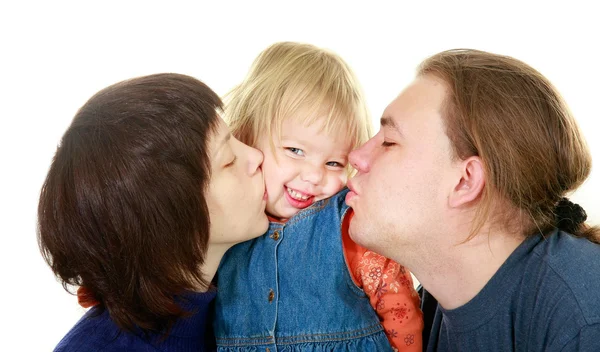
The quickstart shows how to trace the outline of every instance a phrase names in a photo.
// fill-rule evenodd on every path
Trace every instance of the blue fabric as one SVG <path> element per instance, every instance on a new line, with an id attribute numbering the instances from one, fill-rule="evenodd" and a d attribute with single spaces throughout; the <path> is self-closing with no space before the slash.
<path id="1" fill-rule="evenodd" d="M 347 189 L 328 199 L 317 202 L 294 216 L 285 223 L 271 222 L 267 233 L 256 239 L 236 245 L 226 253 L 219 269 L 219 289 L 215 306 L 215 334 L 219 351 L 235 352 L 248 351 L 369 351 L 388 351 L 392 350 L 377 316 L 364 291 L 355 285 L 348 271 L 343 252 L 341 232 L 342 221 L 348 209 L 344 201 Z"/>
<path id="2" fill-rule="evenodd" d="M 181 307 L 186 311 L 195 313 L 188 317 L 182 318 L 175 323 L 166 339 L 162 339 L 162 335 L 157 333 L 147 334 L 124 332 L 110 319 L 107 309 L 100 313 L 97 307 L 91 308 L 58 344 L 55 351 L 60 352 L 70 352 L 81 351 L 90 352 L 99 351 L 106 352 L 129 351 L 133 352 L 180 351 L 215 351 L 214 338 L 212 333 L 209 315 L 209 307 L 216 295 L 215 291 L 204 293 L 190 293 L 182 296 Z"/>
<path id="3" fill-rule="evenodd" d="M 429 339 L 428 351 L 600 351 L 600 245 L 556 230 L 545 239 L 540 235 L 529 238 L 516 249 L 476 297 L 461 307 L 447 311 L 438 305 Z"/>

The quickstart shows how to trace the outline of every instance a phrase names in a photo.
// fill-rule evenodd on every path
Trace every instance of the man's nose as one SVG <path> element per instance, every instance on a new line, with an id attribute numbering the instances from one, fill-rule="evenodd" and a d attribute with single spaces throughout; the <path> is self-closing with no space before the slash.
<path id="1" fill-rule="evenodd" d="M 352 166 L 359 172 L 364 173 L 369 172 L 370 166 L 370 159 L 374 151 L 374 148 L 376 144 L 375 138 L 372 138 L 360 147 L 352 151 L 349 155 L 349 160 Z"/>

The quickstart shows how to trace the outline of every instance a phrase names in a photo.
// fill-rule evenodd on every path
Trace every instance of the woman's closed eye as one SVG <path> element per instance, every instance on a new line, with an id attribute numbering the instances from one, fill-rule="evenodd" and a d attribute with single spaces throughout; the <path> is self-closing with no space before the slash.
<path id="1" fill-rule="evenodd" d="M 237 156 L 234 156 L 232 160 L 223 167 L 226 168 L 230 167 L 234 165 L 237 159 Z"/>
<path id="2" fill-rule="evenodd" d="M 396 143 L 387 141 L 384 140 L 381 145 L 384 147 L 390 147 L 396 145 Z"/>

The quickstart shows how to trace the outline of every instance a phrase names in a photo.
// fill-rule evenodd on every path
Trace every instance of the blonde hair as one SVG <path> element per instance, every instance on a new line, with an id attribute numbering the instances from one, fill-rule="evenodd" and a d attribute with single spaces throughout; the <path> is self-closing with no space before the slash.
<path id="1" fill-rule="evenodd" d="M 324 128 L 327 133 L 345 131 L 352 142 L 353 149 L 368 141 L 372 133 L 371 121 L 368 113 L 363 95 L 356 78 L 349 67 L 338 55 L 312 45 L 290 42 L 281 42 L 272 45 L 262 52 L 254 62 L 246 79 L 225 96 L 225 117 L 235 137 L 249 145 L 256 147 L 259 138 L 265 134 L 270 137 L 272 147 L 274 135 L 280 138 L 281 123 L 291 117 L 300 118 L 303 123 L 309 125 L 326 115 Z"/>
<path id="2" fill-rule="evenodd" d="M 543 75 L 528 65 L 513 58 L 475 50 L 462 49 L 441 52 L 425 60 L 418 69 L 418 75 L 432 75 L 446 82 L 448 90 L 443 113 L 447 135 L 452 142 L 455 157 L 463 160 L 471 156 L 479 156 L 483 162 L 487 181 L 476 217 L 471 238 L 493 214 L 492 209 L 499 210 L 501 221 L 530 234 L 537 230 L 544 233 L 557 226 L 555 208 L 565 194 L 578 188 L 589 175 L 591 168 L 591 155 L 574 118 L 557 90 Z M 582 223 L 572 234 L 600 243 L 600 229 Z M 510 203 L 509 209 L 498 209 L 495 205 Z"/>

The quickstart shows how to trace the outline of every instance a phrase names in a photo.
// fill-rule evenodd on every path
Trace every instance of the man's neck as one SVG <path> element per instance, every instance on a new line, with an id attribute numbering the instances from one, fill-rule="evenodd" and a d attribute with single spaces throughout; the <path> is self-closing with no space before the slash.
<path id="1" fill-rule="evenodd" d="M 458 240 L 453 244 L 424 248 L 418 260 L 412 266 L 413 273 L 427 291 L 431 293 L 442 307 L 446 309 L 452 309 L 457 308 L 467 303 L 481 291 L 510 255 L 523 241 L 524 237 L 501 232 L 491 232 L 486 230 L 479 233 L 470 240 L 464 243 Z M 447 238 L 460 239 L 459 235 Z M 467 238 L 463 231 L 463 239 Z"/>

